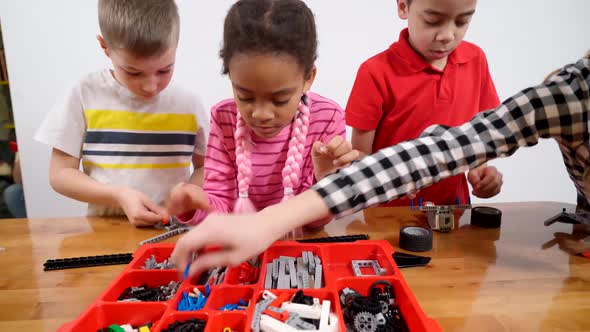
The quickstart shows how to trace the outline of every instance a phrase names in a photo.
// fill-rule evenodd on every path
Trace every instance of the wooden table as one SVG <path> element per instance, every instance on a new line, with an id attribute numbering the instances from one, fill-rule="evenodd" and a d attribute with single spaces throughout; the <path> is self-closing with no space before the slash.
<path id="1" fill-rule="evenodd" d="M 434 257 L 428 267 L 402 269 L 403 275 L 427 315 L 437 320 L 445 331 L 590 331 L 590 259 L 569 255 L 556 246 L 550 246 L 554 232 L 572 232 L 572 226 L 558 223 L 548 227 L 543 226 L 544 220 L 560 212 L 562 207 L 574 208 L 567 204 L 542 202 L 491 204 L 503 211 L 502 228 L 496 230 L 482 229 L 469 226 L 470 211 L 466 211 L 459 221 L 458 229 L 446 234 L 435 233 L 433 250 L 424 254 Z M 92 255 L 132 252 L 138 248 L 138 242 L 161 232 L 150 229 L 136 229 L 123 219 L 71 218 L 61 219 L 0 220 L 0 269 L 0 331 L 54 331 L 63 324 L 76 318 L 125 267 L 121 265 L 43 272 L 43 263 L 48 259 Z M 322 230 L 309 236 L 321 236 L 363 233 L 374 239 L 387 239 L 397 248 L 399 225 L 426 222 L 423 214 L 410 211 L 406 208 L 375 208 L 355 216 L 334 222 Z"/>

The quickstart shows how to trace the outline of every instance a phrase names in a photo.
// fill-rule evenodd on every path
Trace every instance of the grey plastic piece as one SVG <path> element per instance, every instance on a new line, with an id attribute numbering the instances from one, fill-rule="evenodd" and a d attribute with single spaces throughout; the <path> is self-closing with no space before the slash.
<path id="1" fill-rule="evenodd" d="M 286 310 L 277 307 L 271 306 L 270 306 L 266 309 L 277 313 L 281 313 L 285 311 Z"/>
<path id="2" fill-rule="evenodd" d="M 267 263 L 266 266 L 265 285 L 264 284 L 265 289 L 272 289 L 273 283 L 273 279 L 272 275 L 273 271 L 273 263 Z"/>
<path id="3" fill-rule="evenodd" d="M 260 332 L 260 319 L 262 314 L 270 305 L 274 300 L 274 298 L 267 298 L 269 299 L 264 299 L 259 302 L 255 305 L 255 311 L 253 316 L 253 320 L 251 326 L 253 332 Z"/>
<path id="4" fill-rule="evenodd" d="M 279 261 L 276 259 L 275 259 L 272 261 L 272 278 L 275 282 L 278 278 Z"/>
<path id="5" fill-rule="evenodd" d="M 320 258 L 318 257 L 320 256 L 314 256 L 315 264 L 317 265 L 321 265 L 322 263 Z"/>
<path id="6" fill-rule="evenodd" d="M 288 319 L 284 323 L 288 325 L 301 330 L 316 330 L 316 326 L 312 324 L 302 320 L 297 313 L 290 313 Z"/>
<path id="7" fill-rule="evenodd" d="M 167 232 L 163 234 L 144 240 L 138 244 L 143 245 L 149 243 L 157 243 L 162 241 L 173 236 L 181 234 L 190 230 L 190 228 L 188 227 L 182 227 Z"/>
<path id="8" fill-rule="evenodd" d="M 277 289 L 289 289 L 290 287 L 290 279 L 288 275 L 286 273 L 286 267 L 287 263 L 285 260 L 281 260 L 279 264 L 279 274 L 277 284 Z"/>
<path id="9" fill-rule="evenodd" d="M 359 312 L 354 318 L 354 326 L 357 332 L 374 332 L 377 330 L 377 326 L 375 316 L 371 314 L 368 312 Z"/>
<path id="10" fill-rule="evenodd" d="M 321 264 L 316 266 L 314 280 L 314 288 L 318 289 L 321 288 L 322 288 L 322 266 Z"/>
<path id="11" fill-rule="evenodd" d="M 299 271 L 298 273 L 297 271 L 297 288 L 300 289 L 304 288 L 303 285 L 303 273 Z"/>
<path id="12" fill-rule="evenodd" d="M 295 260 L 293 259 L 294 260 L 289 260 L 288 265 L 289 269 L 290 283 L 290 288 L 294 288 L 297 287 L 297 271 L 295 267 Z"/>
<path id="13" fill-rule="evenodd" d="M 313 253 L 309 252 L 309 266 L 308 270 L 310 274 L 310 275 L 314 275 L 315 273 L 316 266 L 315 261 L 315 255 L 314 257 Z"/>
<path id="14" fill-rule="evenodd" d="M 364 274 L 360 271 L 362 267 L 372 267 L 375 272 L 374 276 L 375 275 L 381 276 L 386 274 L 386 269 L 380 267 L 380 266 L 377 260 L 353 260 L 352 263 L 353 273 L 354 271 L 355 276 L 359 277 L 366 276 L 370 276 L 372 275 Z"/>
<path id="15" fill-rule="evenodd" d="M 302 273 L 303 288 L 310 288 L 310 284 L 309 275 L 305 269 Z"/>
<path id="16" fill-rule="evenodd" d="M 302 253 L 302 257 L 304 265 L 305 266 L 307 266 L 309 262 L 309 258 L 306 251 L 303 251 Z"/>

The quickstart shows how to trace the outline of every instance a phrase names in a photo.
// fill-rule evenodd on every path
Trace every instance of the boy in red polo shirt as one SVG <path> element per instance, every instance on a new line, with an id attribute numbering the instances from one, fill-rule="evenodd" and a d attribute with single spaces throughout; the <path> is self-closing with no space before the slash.
<path id="1" fill-rule="evenodd" d="M 354 148 L 367 155 L 376 151 L 419 136 L 424 129 L 434 124 L 457 126 L 469 120 L 478 112 L 494 108 L 500 104 L 484 53 L 479 47 L 463 40 L 476 6 L 476 0 L 397 0 L 399 18 L 408 20 L 408 27 L 401 32 L 398 40 L 387 49 L 364 62 L 360 67 L 346 107 L 346 124 L 353 127 L 352 142 Z M 470 199 L 466 176 L 462 174 L 448 179 L 420 191 L 416 196 L 439 205 L 455 204 L 457 198 L 464 204 Z M 484 198 L 492 197 L 499 193 L 502 183 L 502 176 L 495 168 L 484 165 L 469 172 L 468 179 L 474 189 L 472 194 Z M 408 206 L 408 198 L 391 201 L 388 206 Z"/>

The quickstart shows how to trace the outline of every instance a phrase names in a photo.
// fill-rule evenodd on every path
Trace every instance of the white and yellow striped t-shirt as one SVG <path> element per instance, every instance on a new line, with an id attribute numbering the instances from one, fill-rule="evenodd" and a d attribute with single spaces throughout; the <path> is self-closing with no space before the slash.
<path id="1" fill-rule="evenodd" d="M 180 88 L 172 83 L 157 96 L 147 101 L 135 97 L 131 92 L 116 81 L 108 69 L 84 77 L 68 91 L 65 97 L 53 107 L 36 134 L 35 139 L 82 160 L 83 172 L 101 183 L 114 183 L 127 186 L 143 192 L 157 203 L 162 202 L 174 184 L 190 179 L 192 154 L 205 155 L 206 147 L 205 112 L 201 102 L 196 96 Z M 122 210 L 89 204 L 88 215 L 114 215 L 123 214 Z"/>

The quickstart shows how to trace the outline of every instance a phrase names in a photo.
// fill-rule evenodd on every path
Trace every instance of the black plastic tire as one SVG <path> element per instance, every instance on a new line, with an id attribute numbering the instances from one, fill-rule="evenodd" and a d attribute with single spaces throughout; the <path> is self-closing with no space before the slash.
<path id="1" fill-rule="evenodd" d="M 428 251 L 432 249 L 432 230 L 416 226 L 407 226 L 400 229 L 399 244 L 402 249 L 411 251 L 418 252 Z"/>
<path id="2" fill-rule="evenodd" d="M 472 225 L 484 228 L 498 228 L 501 226 L 501 222 L 502 212 L 496 208 L 481 206 L 473 207 L 471 213 L 471 225 Z"/>

